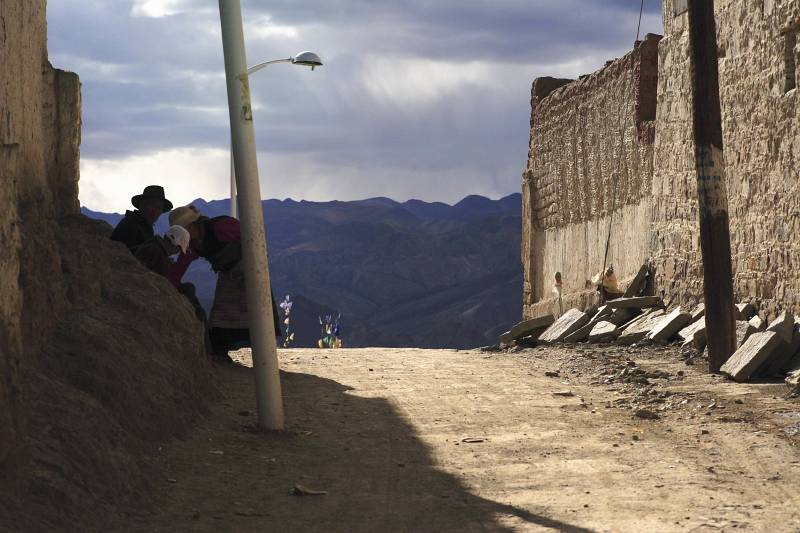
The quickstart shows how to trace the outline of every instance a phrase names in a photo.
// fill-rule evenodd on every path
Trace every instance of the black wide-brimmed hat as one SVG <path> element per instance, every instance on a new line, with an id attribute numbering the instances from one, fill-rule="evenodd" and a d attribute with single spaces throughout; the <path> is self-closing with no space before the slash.
<path id="1" fill-rule="evenodd" d="M 151 185 L 144 188 L 143 194 L 136 195 L 131 198 L 132 204 L 138 209 L 142 200 L 147 198 L 151 198 L 161 200 L 163 203 L 163 213 L 172 210 L 173 204 L 165 198 L 164 190 L 162 186 L 155 185 Z"/>

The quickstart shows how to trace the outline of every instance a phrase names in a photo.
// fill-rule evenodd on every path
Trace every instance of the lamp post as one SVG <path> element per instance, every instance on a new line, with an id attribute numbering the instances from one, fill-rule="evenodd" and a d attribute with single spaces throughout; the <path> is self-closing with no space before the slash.
<path id="1" fill-rule="evenodd" d="M 272 64 L 283 63 L 290 63 L 302 66 L 308 66 L 313 70 L 318 66 L 322 66 L 322 62 L 319 56 L 313 52 L 303 51 L 289 58 L 273 60 L 260 63 L 247 69 L 248 76 Z M 232 145 L 231 147 L 230 156 L 230 216 L 236 218 L 237 216 L 237 197 L 235 169 Z"/>
<path id="2" fill-rule="evenodd" d="M 219 0 L 220 15 L 231 131 L 231 142 L 237 176 L 238 189 L 242 191 L 241 228 L 242 256 L 246 287 L 246 296 L 252 348 L 253 368 L 255 380 L 258 426 L 262 429 L 279 430 L 284 428 L 284 417 L 274 325 L 271 301 L 267 248 L 262 212 L 256 148 L 244 40 L 240 0 Z"/>

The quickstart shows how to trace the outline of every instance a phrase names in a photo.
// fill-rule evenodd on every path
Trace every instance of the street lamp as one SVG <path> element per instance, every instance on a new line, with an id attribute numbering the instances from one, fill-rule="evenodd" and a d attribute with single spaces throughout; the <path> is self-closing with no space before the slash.
<path id="1" fill-rule="evenodd" d="M 258 427 L 262 429 L 281 430 L 284 426 L 284 414 L 271 297 L 267 247 L 264 225 L 253 120 L 240 0 L 219 0 L 219 4 L 231 131 L 231 144 L 238 176 L 238 189 L 242 191 L 241 220 L 241 241 L 252 352 L 253 370 L 255 381 Z M 292 62 L 314 66 L 321 63 L 318 57 L 298 56 Z"/>
<path id="2" fill-rule="evenodd" d="M 248 76 L 270 65 L 278 63 L 291 63 L 297 65 L 310 67 L 312 71 L 318 66 L 323 66 L 322 61 L 318 55 L 312 52 L 307 51 L 303 51 L 289 58 L 272 60 L 257 64 L 247 69 Z M 237 216 L 236 182 L 234 161 L 232 148 L 231 146 L 230 157 L 230 216 L 236 218 Z"/>

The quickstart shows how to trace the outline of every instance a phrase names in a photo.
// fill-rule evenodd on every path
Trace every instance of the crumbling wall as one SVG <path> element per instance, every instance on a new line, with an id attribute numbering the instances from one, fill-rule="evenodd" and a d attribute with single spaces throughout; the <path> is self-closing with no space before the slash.
<path id="1" fill-rule="evenodd" d="M 53 245 L 55 238 L 53 222 L 57 217 L 79 213 L 77 188 L 80 134 L 80 85 L 77 75 L 53 69 L 47 61 L 45 1 L 17 1 L 0 2 L 0 96 L 0 205 L 0 233 L 4 251 L 0 260 L 0 370 L 4 379 L 0 386 L 0 463 L 19 464 L 18 455 L 22 451 L 20 438 L 24 417 L 19 408 L 22 393 L 19 383 L 19 371 L 23 342 L 26 356 L 38 353 L 48 329 L 61 320 L 67 309 L 62 282 L 59 252 Z"/>
<path id="2" fill-rule="evenodd" d="M 188 302 L 163 278 L 143 269 L 122 244 L 109 241 L 110 227 L 79 215 L 78 195 L 80 128 L 80 81 L 75 74 L 52 69 L 47 56 L 45 0 L 1 0 L 0 5 L 0 242 L 4 251 L 0 256 L 0 531 L 89 531 L 101 528 L 115 502 L 144 495 L 147 479 L 138 460 L 150 444 L 186 431 L 216 395 L 204 351 L 202 327 Z"/>
<path id="3" fill-rule="evenodd" d="M 768 314 L 775 314 L 784 307 L 800 312 L 800 221 L 798 217 L 800 202 L 800 114 L 797 89 L 787 90 L 787 77 L 798 73 L 798 51 L 796 42 L 789 46 L 800 25 L 800 3 L 786 0 L 731 0 L 716 4 L 725 161 L 729 207 L 735 297 L 739 300 L 757 299 Z M 660 78 L 653 195 L 654 199 L 653 253 L 658 272 L 657 284 L 677 301 L 691 302 L 702 298 L 702 265 L 699 242 L 695 176 L 693 160 L 691 75 L 689 61 L 688 14 L 673 15 L 671 0 L 664 0 L 665 37 L 660 46 Z"/>
<path id="4" fill-rule="evenodd" d="M 613 265 L 620 279 L 634 276 L 649 255 L 648 228 L 651 217 L 650 197 L 653 169 L 653 122 L 656 110 L 657 58 L 659 36 L 649 35 L 633 51 L 596 72 L 577 81 L 542 79 L 534 81 L 532 96 L 531 134 L 528 164 L 523 177 L 523 261 L 525 277 L 523 301 L 525 318 L 551 312 L 554 305 L 551 292 L 553 272 L 561 271 L 568 305 L 587 306 L 594 297 L 588 281 L 603 267 L 609 230 L 611 234 L 607 262 Z"/>

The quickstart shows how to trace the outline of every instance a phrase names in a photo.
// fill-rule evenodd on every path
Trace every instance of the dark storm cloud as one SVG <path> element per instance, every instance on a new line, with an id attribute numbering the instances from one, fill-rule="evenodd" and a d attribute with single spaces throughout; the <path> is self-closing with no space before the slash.
<path id="1" fill-rule="evenodd" d="M 640 2 L 617 0 L 406 0 L 376 1 L 354 0 L 274 1 L 244 0 L 249 62 L 287 56 L 303 48 L 318 51 L 327 64 L 315 72 L 283 65 L 260 73 L 252 80 L 259 148 L 265 154 L 300 154 L 310 173 L 333 167 L 340 183 L 328 193 L 344 198 L 384 191 L 389 197 L 407 194 L 396 187 L 397 176 L 418 174 L 418 198 L 452 199 L 475 191 L 495 195 L 517 191 L 527 152 L 530 82 L 540 75 L 579 75 L 630 49 L 636 32 Z M 177 148 L 227 148 L 228 126 L 217 2 L 208 0 L 141 0 L 121 1 L 63 0 L 49 3 L 50 52 L 55 65 L 81 73 L 84 95 L 84 159 L 117 160 Z M 642 32 L 660 32 L 660 6 L 657 0 L 647 0 Z M 457 181 L 464 168 L 487 177 L 486 188 L 474 191 L 475 183 Z M 449 176 L 447 183 L 432 183 L 433 176 Z M 299 170 L 295 180 L 311 179 Z"/>

